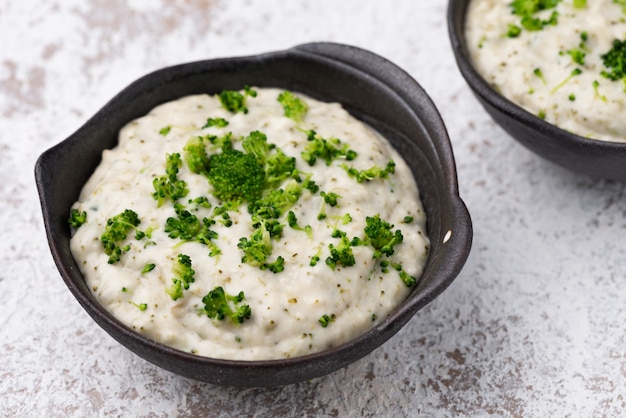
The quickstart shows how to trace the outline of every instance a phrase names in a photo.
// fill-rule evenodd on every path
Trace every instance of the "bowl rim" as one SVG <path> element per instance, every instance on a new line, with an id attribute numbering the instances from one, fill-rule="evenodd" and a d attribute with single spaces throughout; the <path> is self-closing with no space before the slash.
<path id="1" fill-rule="evenodd" d="M 467 43 L 464 34 L 467 10 L 469 3 L 473 0 L 449 0 L 447 12 L 448 32 L 452 48 L 459 70 L 472 90 L 486 102 L 509 117 L 520 121 L 533 129 L 548 134 L 545 139 L 554 143 L 563 142 L 563 137 L 583 151 L 590 150 L 597 151 L 598 147 L 607 151 L 626 152 L 626 137 L 624 142 L 610 141 L 586 137 L 563 129 L 556 125 L 546 121 L 531 113 L 519 105 L 504 96 L 493 88 L 477 71 L 474 67 L 467 47 Z"/>
<path id="2" fill-rule="evenodd" d="M 473 232 L 470 215 L 459 193 L 454 156 L 444 123 L 434 103 L 420 85 L 406 72 L 380 56 L 361 48 L 330 42 L 314 42 L 295 46 L 286 50 L 238 57 L 210 59 L 190 62 L 162 68 L 144 75 L 120 91 L 70 136 L 41 154 L 35 165 L 35 175 L 47 238 L 54 261 L 66 285 L 74 296 L 95 322 L 120 343 L 135 353 L 154 363 L 136 350 L 158 354 L 162 363 L 157 365 L 178 374 L 195 379 L 224 385 L 245 386 L 278 386 L 261 384 L 248 385 L 246 381 L 235 383 L 225 375 L 231 367 L 239 369 L 246 373 L 254 369 L 263 372 L 278 372 L 285 368 L 304 367 L 309 369 L 311 378 L 322 376 L 361 358 L 381 345 L 403 327 L 413 315 L 445 290 L 460 272 L 470 252 Z M 221 62 L 232 60 L 261 62 L 276 57 L 287 59 L 298 57 L 325 61 L 328 65 L 349 67 L 392 87 L 402 101 L 418 100 L 429 105 L 420 110 L 420 116 L 437 131 L 437 140 L 431 144 L 436 147 L 436 154 L 440 158 L 445 187 L 440 198 L 449 209 L 453 217 L 456 229 L 450 241 L 450 258 L 456 261 L 442 266 L 432 274 L 442 278 L 426 288 L 422 298 L 412 297 L 414 292 L 383 321 L 366 332 L 336 347 L 307 355 L 283 359 L 267 360 L 234 360 L 211 358 L 184 352 L 148 338 L 124 325 L 93 298 L 88 296 L 71 277 L 75 272 L 73 266 L 64 264 L 60 243 L 56 239 L 57 229 L 52 211 L 48 204 L 51 193 L 47 186 L 52 173 L 49 167 L 51 161 L 74 143 L 85 129 L 94 124 L 100 123 L 110 108 L 118 106 L 141 89 L 145 89 L 154 80 L 171 73 L 177 74 L 191 68 L 217 65 Z M 181 373 L 169 366 L 167 359 L 171 356 L 201 366 L 212 366 L 213 370 L 223 374 L 209 380 Z M 357 356 L 340 367 L 331 367 L 320 360 L 337 356 L 341 358 L 349 353 Z M 113 335 L 112 331 L 125 337 L 126 341 L 121 341 Z M 380 80 L 380 73 L 394 79 L 391 84 L 387 78 Z M 321 365 L 322 369 L 311 370 L 312 365 Z M 284 379 L 287 384 L 302 380 Z M 366 347 L 356 351 L 349 347 Z M 403 93 L 400 88 L 412 87 Z"/>

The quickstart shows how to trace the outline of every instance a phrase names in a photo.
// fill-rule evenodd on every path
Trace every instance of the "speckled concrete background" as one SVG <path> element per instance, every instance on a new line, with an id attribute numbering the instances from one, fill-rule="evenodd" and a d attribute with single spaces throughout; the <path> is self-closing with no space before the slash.
<path id="1" fill-rule="evenodd" d="M 92 417 L 97 416 L 520 416 L 623 416 L 626 412 L 626 250 L 626 185 L 592 180 L 562 170 L 527 152 L 495 125 L 477 103 L 455 67 L 447 35 L 445 1 L 396 0 L 393 5 L 371 0 L 318 1 L 210 0 L 171 1 L 75 0 L 3 0 L 0 4 L 0 210 L 2 238 L 0 242 L 0 416 Z M 321 39 L 363 46 L 394 61 L 414 76 L 432 96 L 447 124 L 457 159 L 461 193 L 473 215 L 475 234 L 473 251 L 462 273 L 447 291 L 417 315 L 389 343 L 345 369 L 314 381 L 281 388 L 240 390 L 193 382 L 152 366 L 121 347 L 92 322 L 64 286 L 48 252 L 32 173 L 38 155 L 70 134 L 119 90 L 144 73 L 169 65 L 198 59 L 265 52 Z"/>

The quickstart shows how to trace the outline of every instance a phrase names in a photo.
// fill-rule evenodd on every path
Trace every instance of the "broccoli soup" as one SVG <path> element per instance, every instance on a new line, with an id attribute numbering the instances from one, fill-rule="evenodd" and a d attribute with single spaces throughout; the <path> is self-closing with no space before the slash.
<path id="1" fill-rule="evenodd" d="M 152 339 L 190 353 L 222 359 L 255 360 L 286 358 L 314 353 L 344 343 L 384 320 L 408 295 L 420 276 L 430 248 L 425 232 L 425 215 L 411 170 L 384 137 L 349 115 L 340 105 L 320 102 L 285 90 L 247 88 L 241 91 L 224 91 L 217 95 L 194 95 L 160 105 L 146 115 L 127 124 L 120 132 L 118 147 L 103 152 L 102 161 L 84 187 L 69 216 L 72 228 L 71 249 L 90 289 L 102 305 L 127 326 Z"/>
<path id="2" fill-rule="evenodd" d="M 607 141 L 626 142 L 626 21 L 626 7 L 624 1 L 612 0 L 513 0 L 472 0 L 469 5 L 466 23 L 466 38 L 475 69 L 501 94 L 530 112 L 563 129 L 582 136 Z"/>

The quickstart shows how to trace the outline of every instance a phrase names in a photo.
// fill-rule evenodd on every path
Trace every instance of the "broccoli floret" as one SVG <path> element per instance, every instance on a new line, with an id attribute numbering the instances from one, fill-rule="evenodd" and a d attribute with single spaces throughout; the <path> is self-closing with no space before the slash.
<path id="1" fill-rule="evenodd" d="M 216 127 L 224 127 L 228 126 L 229 122 L 226 120 L 222 118 L 208 118 L 205 124 L 201 129 L 203 129 L 215 126 Z"/>
<path id="2" fill-rule="evenodd" d="M 267 136 L 263 133 L 259 131 L 252 131 L 248 136 L 243 139 L 242 145 L 243 149 L 249 154 L 251 154 L 256 157 L 260 164 L 264 164 L 271 149 L 275 148 L 275 144 L 269 144 L 267 141 Z"/>
<path id="3" fill-rule="evenodd" d="M 395 162 L 391 159 L 384 168 L 376 165 L 364 170 L 359 170 L 353 167 L 347 166 L 346 164 L 342 164 L 342 167 L 350 177 L 353 177 L 359 183 L 366 181 L 371 181 L 377 178 L 383 179 L 387 179 L 389 175 L 395 173 Z"/>
<path id="4" fill-rule="evenodd" d="M 270 232 L 265 228 L 264 224 L 261 224 L 250 237 L 250 239 L 243 237 L 239 239 L 238 247 L 243 251 L 242 262 L 251 265 L 260 267 L 265 263 L 273 248 Z"/>
<path id="5" fill-rule="evenodd" d="M 127 234 L 135 229 L 136 233 L 135 238 L 139 240 L 145 236 L 144 232 L 138 230 L 137 227 L 141 221 L 136 212 L 126 208 L 123 212 L 108 219 L 106 224 L 105 231 L 100 238 L 103 245 L 105 254 L 109 256 L 108 263 L 113 264 L 119 261 L 122 254 L 126 252 L 130 249 L 129 244 L 123 247 L 119 247 L 119 243 L 127 238 Z"/>
<path id="6" fill-rule="evenodd" d="M 523 28 L 529 31 L 538 31 L 549 25 L 556 25 L 558 20 L 558 12 L 554 11 L 547 20 L 544 20 L 534 17 L 535 14 L 544 10 L 554 9 L 561 0 L 513 0 L 511 3 L 512 13 L 521 17 L 520 23 Z M 518 36 L 522 29 L 514 25 L 509 25 L 509 30 L 507 35 L 510 37 L 514 37 Z M 513 33 L 512 28 L 517 28 Z"/>
<path id="7" fill-rule="evenodd" d="M 216 223 L 213 219 L 205 218 L 201 221 L 194 215 L 180 205 L 175 205 L 175 210 L 178 217 L 171 217 L 167 218 L 164 230 L 170 238 L 178 238 L 184 241 L 193 241 L 198 242 L 207 246 L 211 249 L 209 255 L 214 256 L 218 255 L 222 252 L 212 240 L 218 237 L 217 232 L 213 231 L 210 227 Z"/>
<path id="8" fill-rule="evenodd" d="M 601 56 L 603 63 L 607 70 L 601 71 L 601 75 L 606 78 L 613 81 L 623 80 L 626 84 L 626 40 L 621 41 L 617 39 L 614 39 L 612 48 L 606 53 Z"/>
<path id="9" fill-rule="evenodd" d="M 337 207 L 338 205 L 338 198 L 342 197 L 336 193 L 332 192 L 328 192 L 328 193 L 322 191 L 320 194 L 324 200 L 324 202 L 328 204 L 333 207 Z"/>
<path id="10" fill-rule="evenodd" d="M 322 327 L 326 328 L 330 323 L 335 321 L 335 315 L 333 314 L 329 315 L 325 314 L 321 317 L 320 316 L 319 323 L 320 323 Z"/>
<path id="11" fill-rule="evenodd" d="M 182 162 L 180 153 L 166 154 L 166 175 L 157 177 L 153 181 L 153 186 L 155 190 L 153 197 L 157 202 L 157 206 L 161 207 L 165 200 L 169 198 L 174 201 L 186 196 L 188 192 L 186 182 L 177 179 L 177 175 Z"/>
<path id="12" fill-rule="evenodd" d="M 293 120 L 297 123 L 300 123 L 307 112 L 308 108 L 307 104 L 301 99 L 296 96 L 290 91 L 283 91 L 277 98 L 278 102 L 283 106 L 285 116 Z"/>
<path id="13" fill-rule="evenodd" d="M 294 212 L 293 211 L 289 211 L 287 215 L 287 220 L 288 224 L 291 228 L 296 230 L 303 231 L 311 238 L 312 236 L 312 229 L 310 225 L 307 225 L 303 227 L 298 226 L 298 221 L 296 216 Z"/>
<path id="14" fill-rule="evenodd" d="M 294 180 L 287 183 L 284 188 L 273 190 L 266 196 L 249 205 L 249 211 L 255 219 L 277 219 L 297 202 L 302 193 L 302 185 Z"/>
<path id="15" fill-rule="evenodd" d="M 171 125 L 167 125 L 159 130 L 159 134 L 163 136 L 167 136 L 169 132 L 170 132 L 172 127 Z"/>
<path id="16" fill-rule="evenodd" d="M 176 263 L 172 267 L 172 271 L 175 276 L 172 280 L 172 285 L 164 290 L 175 301 L 183 296 L 183 290 L 187 290 L 189 287 L 195 280 L 194 276 L 195 272 L 192 268 L 192 263 L 190 257 L 184 254 L 178 254 Z"/>
<path id="17" fill-rule="evenodd" d="M 380 258 L 383 254 L 390 257 L 394 252 L 394 246 L 402 242 L 403 238 L 402 232 L 399 229 L 392 232 L 394 225 L 391 224 L 380 218 L 378 214 L 373 217 L 366 217 L 366 226 L 364 230 L 366 237 L 366 242 L 374 248 L 374 258 Z"/>
<path id="18" fill-rule="evenodd" d="M 353 266 L 356 262 L 352 250 L 351 246 L 351 242 L 344 233 L 341 238 L 337 246 L 329 243 L 330 256 L 326 258 L 326 263 L 330 268 L 334 270 L 337 264 L 339 264 L 345 267 Z"/>
<path id="19" fill-rule="evenodd" d="M 278 256 L 274 262 L 269 263 L 265 263 L 260 266 L 261 270 L 263 270 L 267 269 L 274 273 L 278 273 L 283 271 L 284 269 L 284 260 L 282 256 Z"/>
<path id="20" fill-rule="evenodd" d="M 264 166 L 258 162 L 254 155 L 245 153 L 235 149 L 231 149 L 217 154 L 213 154 L 210 158 L 210 169 L 207 177 L 214 188 L 214 193 L 217 198 L 227 203 L 235 204 L 239 204 L 245 201 L 251 203 L 256 201 L 262 196 L 265 185 L 265 173 Z"/>
<path id="21" fill-rule="evenodd" d="M 152 263 L 148 263 L 142 268 L 141 273 L 142 274 L 148 273 L 149 272 L 155 269 L 156 265 L 157 264 Z"/>
<path id="22" fill-rule="evenodd" d="M 245 319 L 250 319 L 251 315 L 251 308 L 246 304 L 240 304 L 246 298 L 243 291 L 234 296 L 226 293 L 222 287 L 218 286 L 209 292 L 202 300 L 204 307 L 204 313 L 210 318 L 221 320 L 228 319 L 232 324 L 237 325 L 243 323 Z"/>
<path id="23" fill-rule="evenodd" d="M 248 86 L 245 86 L 243 94 L 237 91 L 227 90 L 222 91 L 218 96 L 221 103 L 224 108 L 229 111 L 233 113 L 241 112 L 245 114 L 248 113 L 248 109 L 246 106 L 246 97 L 257 97 L 257 92 L 253 90 Z"/>
<path id="24" fill-rule="evenodd" d="M 320 137 L 314 130 L 306 131 L 308 141 L 304 151 L 301 154 L 302 158 L 311 166 L 315 165 L 318 158 L 325 160 L 326 165 L 330 165 L 335 159 L 342 158 L 349 161 L 353 160 L 357 157 L 357 153 L 349 148 L 349 144 L 342 144 L 338 138 L 333 138 L 327 139 Z"/>
<path id="25" fill-rule="evenodd" d="M 134 306 L 141 311 L 145 311 L 147 308 L 148 307 L 146 303 L 137 304 L 137 303 L 131 300 L 129 300 L 129 304 L 130 304 Z"/>
<path id="26" fill-rule="evenodd" d="M 84 210 L 82 212 L 75 208 L 72 208 L 70 214 L 70 218 L 69 216 L 68 222 L 72 228 L 78 228 L 82 225 L 87 221 L 87 214 Z"/>
<path id="27" fill-rule="evenodd" d="M 266 135 L 259 131 L 252 131 L 244 140 L 242 144 L 245 151 L 249 154 L 253 154 L 259 163 L 264 165 L 266 174 L 265 181 L 265 187 L 269 189 L 279 186 L 283 181 L 294 174 L 295 170 L 295 158 L 285 155 L 283 151 L 279 149 L 273 144 L 268 144 Z"/>
<path id="28" fill-rule="evenodd" d="M 183 149 L 184 153 L 184 159 L 190 171 L 197 174 L 207 175 L 210 167 L 210 161 L 206 150 L 206 146 L 204 142 L 205 138 L 200 136 L 190 138 Z"/>

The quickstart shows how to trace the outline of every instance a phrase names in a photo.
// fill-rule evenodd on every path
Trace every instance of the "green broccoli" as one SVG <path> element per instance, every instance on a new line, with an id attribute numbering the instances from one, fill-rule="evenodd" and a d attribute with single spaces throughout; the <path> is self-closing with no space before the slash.
<path id="1" fill-rule="evenodd" d="M 325 314 L 321 317 L 319 318 L 319 322 L 323 328 L 326 328 L 330 323 L 335 321 L 335 315 L 333 314 L 329 315 Z"/>
<path id="2" fill-rule="evenodd" d="M 183 290 L 187 290 L 189 287 L 195 280 L 194 276 L 195 272 L 192 268 L 192 262 L 189 256 L 184 254 L 178 254 L 176 262 L 172 267 L 172 272 L 176 275 L 172 280 L 172 285 L 164 290 L 174 301 L 182 297 L 183 297 Z"/>
<path id="3" fill-rule="evenodd" d="M 283 91 L 277 98 L 278 102 L 283 106 L 285 116 L 293 120 L 297 123 L 302 122 L 304 115 L 308 112 L 308 107 L 306 103 L 301 99 L 296 96 L 290 91 Z"/>
<path id="4" fill-rule="evenodd" d="M 105 231 L 100 238 L 103 245 L 105 254 L 109 256 L 108 263 L 113 264 L 119 261 L 122 254 L 126 252 L 130 249 L 129 244 L 121 248 L 118 244 L 126 239 L 128 233 L 134 230 L 136 239 L 139 240 L 146 236 L 144 232 L 137 229 L 141 221 L 137 213 L 127 208 L 123 212 L 108 219 L 106 224 Z"/>
<path id="5" fill-rule="evenodd" d="M 206 150 L 206 146 L 204 142 L 205 137 L 197 136 L 189 139 L 183 149 L 184 153 L 184 159 L 189 169 L 192 173 L 206 175 L 208 174 L 210 166 L 210 161 Z"/>
<path id="6" fill-rule="evenodd" d="M 284 188 L 273 190 L 269 192 L 266 196 L 249 205 L 249 211 L 253 216 L 254 219 L 277 219 L 297 202 L 302 193 L 302 186 L 294 180 L 287 183 Z"/>
<path id="7" fill-rule="evenodd" d="M 298 226 L 298 221 L 296 216 L 294 212 L 293 211 L 289 211 L 287 215 L 287 222 L 289 226 L 293 229 L 301 231 L 304 231 L 311 239 L 312 235 L 312 229 L 310 225 L 307 225 L 303 227 Z"/>
<path id="8" fill-rule="evenodd" d="M 261 266 L 265 263 L 273 248 L 270 232 L 266 229 L 263 222 L 254 232 L 250 237 L 250 239 L 243 237 L 239 239 L 238 247 L 243 251 L 242 262 L 254 266 Z"/>
<path id="9" fill-rule="evenodd" d="M 318 158 L 323 159 L 329 166 L 335 159 L 343 158 L 348 161 L 352 161 L 357 157 L 357 153 L 349 148 L 349 144 L 344 144 L 337 138 L 326 139 L 319 136 L 314 130 L 306 131 L 308 141 L 304 151 L 301 154 L 302 158 L 311 166 L 315 165 Z"/>
<path id="10" fill-rule="evenodd" d="M 366 237 L 365 242 L 374 248 L 373 258 L 380 258 L 382 255 L 389 256 L 394 253 L 394 246 L 402 242 L 403 238 L 402 232 L 399 229 L 392 232 L 393 227 L 395 226 L 381 219 L 379 213 L 373 217 L 366 217 L 366 226 L 364 230 Z"/>
<path id="11" fill-rule="evenodd" d="M 338 264 L 346 267 L 353 266 L 356 262 L 355 258 L 352 251 L 351 245 L 351 241 L 343 234 L 337 246 L 329 243 L 330 256 L 326 258 L 326 263 L 330 268 L 334 270 Z"/>
<path id="12" fill-rule="evenodd" d="M 613 81 L 623 80 L 626 84 L 626 40 L 621 41 L 616 38 L 613 42 L 612 48 L 607 52 L 601 56 L 603 63 L 606 68 L 606 70 L 601 71 L 601 75 L 606 78 Z"/>
<path id="13" fill-rule="evenodd" d="M 251 315 L 251 308 L 246 304 L 242 305 L 241 303 L 245 298 L 243 290 L 236 296 L 231 295 L 226 293 L 222 287 L 218 286 L 203 297 L 202 302 L 204 305 L 204 313 L 210 318 L 221 320 L 228 319 L 233 325 L 237 325 L 243 323 L 245 319 L 250 319 Z"/>
<path id="14" fill-rule="evenodd" d="M 205 124 L 201 129 L 203 129 L 215 126 L 216 127 L 224 127 L 228 126 L 229 122 L 226 120 L 222 118 L 208 118 Z"/>
<path id="15" fill-rule="evenodd" d="M 149 272 L 155 269 L 156 265 L 157 264 L 152 263 L 148 263 L 142 268 L 141 273 L 142 274 L 148 273 Z"/>
<path id="16" fill-rule="evenodd" d="M 391 159 L 384 168 L 376 165 L 364 170 L 359 170 L 353 167 L 343 164 L 341 165 L 349 176 L 355 178 L 358 183 L 361 183 L 365 181 L 371 181 L 377 178 L 383 179 L 387 179 L 389 175 L 395 173 L 395 162 Z"/>
<path id="17" fill-rule="evenodd" d="M 157 177 L 153 181 L 153 186 L 155 190 L 153 197 L 157 202 L 157 206 L 161 207 L 165 200 L 169 198 L 174 201 L 186 196 L 188 192 L 186 182 L 177 179 L 177 175 L 182 162 L 180 153 L 166 154 L 166 175 Z"/>
<path id="18" fill-rule="evenodd" d="M 554 11 L 546 21 L 539 18 L 534 17 L 534 15 L 544 10 L 556 8 L 560 0 L 513 0 L 510 5 L 512 9 L 513 14 L 521 17 L 520 23 L 523 28 L 529 31 L 536 31 L 541 30 L 546 26 L 558 24 L 558 12 Z M 509 25 L 507 36 L 512 37 L 518 37 L 522 29 L 518 26 L 514 25 Z"/>
<path id="19" fill-rule="evenodd" d="M 245 114 L 248 113 L 248 109 L 246 106 L 246 97 L 256 97 L 258 93 L 254 90 L 251 90 L 249 86 L 245 86 L 243 94 L 237 91 L 225 90 L 220 93 L 218 97 L 223 107 L 227 110 L 233 113 L 241 112 Z"/>
<path id="20" fill-rule="evenodd" d="M 68 222 L 72 228 L 78 228 L 82 225 L 87 221 L 87 214 L 84 210 L 82 212 L 75 208 L 72 208 L 70 214 L 70 218 L 69 216 Z"/>
<path id="21" fill-rule="evenodd" d="M 180 205 L 175 205 L 175 211 L 178 217 L 170 217 L 166 219 L 166 224 L 164 230 L 170 238 L 178 238 L 184 241 L 194 241 L 206 245 L 211 249 L 209 256 L 215 256 L 221 254 L 219 247 L 212 241 L 218 237 L 218 233 L 212 230 L 211 226 L 215 224 L 215 220 L 205 217 L 201 221 L 194 215 Z"/>
<path id="22" fill-rule="evenodd" d="M 259 163 L 264 165 L 265 171 L 265 187 L 269 189 L 279 186 L 283 181 L 294 174 L 296 170 L 295 163 L 295 158 L 285 155 L 283 151 L 279 149 L 273 144 L 268 143 L 266 135 L 259 131 L 252 131 L 243 141 L 242 146 L 247 153 L 254 155 Z"/>
<path id="23" fill-rule="evenodd" d="M 251 203 L 256 201 L 262 196 L 265 185 L 265 170 L 263 165 L 259 163 L 253 154 L 248 154 L 232 148 L 221 153 L 211 155 L 210 160 L 210 169 L 208 173 L 208 178 L 214 189 L 215 196 L 226 203 L 235 204 L 239 204 L 245 201 Z"/>
<path id="24" fill-rule="evenodd" d="M 159 130 L 159 134 L 163 136 L 167 136 L 171 130 L 172 126 L 171 125 L 167 125 Z"/>

